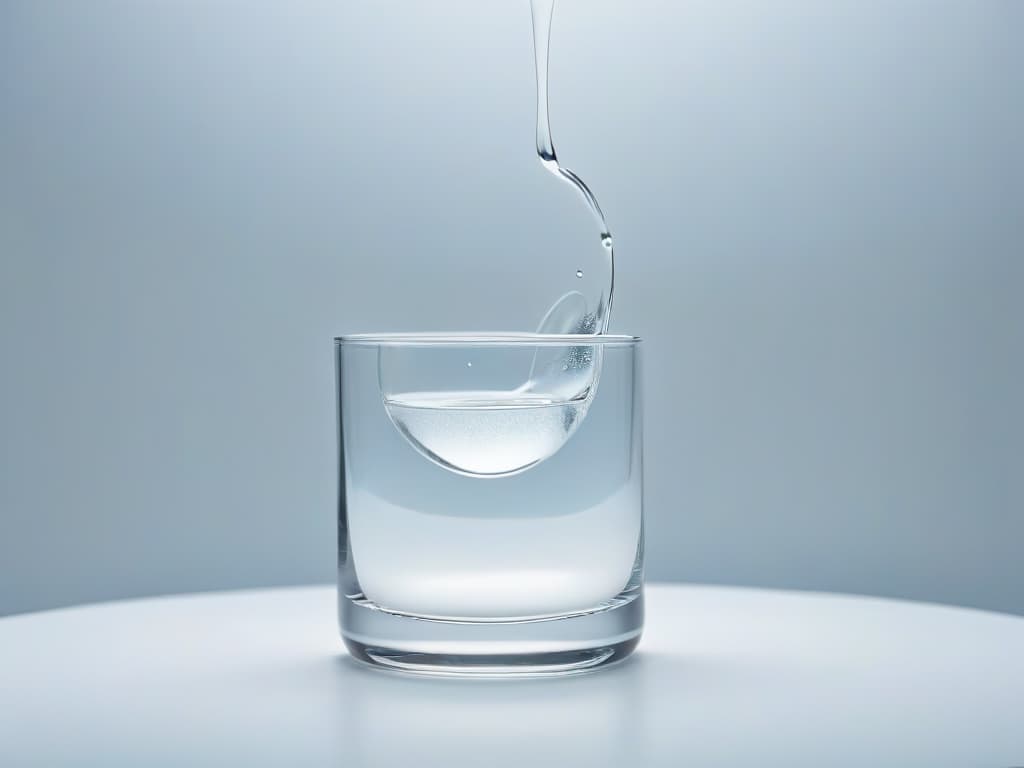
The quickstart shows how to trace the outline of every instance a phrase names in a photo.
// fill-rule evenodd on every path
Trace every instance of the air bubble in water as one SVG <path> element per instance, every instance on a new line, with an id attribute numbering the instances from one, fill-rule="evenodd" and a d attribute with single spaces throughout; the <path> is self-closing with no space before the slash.
<path id="1" fill-rule="evenodd" d="M 576 277 L 578 278 L 582 278 L 584 274 L 582 270 L 577 270 L 576 273 Z"/>

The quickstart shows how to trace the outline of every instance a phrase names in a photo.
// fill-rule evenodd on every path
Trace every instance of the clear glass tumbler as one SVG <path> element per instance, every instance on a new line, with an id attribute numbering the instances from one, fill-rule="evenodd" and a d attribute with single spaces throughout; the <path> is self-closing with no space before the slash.
<path id="1" fill-rule="evenodd" d="M 343 640 L 354 658 L 390 669 L 445 674 L 537 675 L 585 671 L 623 659 L 637 646 L 643 623 L 642 410 L 639 339 L 629 336 L 380 334 L 336 338 L 340 464 L 339 521 L 339 616 Z"/>

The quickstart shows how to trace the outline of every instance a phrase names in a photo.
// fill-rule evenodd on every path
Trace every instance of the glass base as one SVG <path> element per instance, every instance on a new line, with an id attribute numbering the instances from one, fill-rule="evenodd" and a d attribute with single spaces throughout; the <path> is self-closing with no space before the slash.
<path id="1" fill-rule="evenodd" d="M 541 619 L 517 621 L 477 621 L 428 619 L 384 610 L 363 600 L 339 596 L 342 637 L 349 652 L 356 659 L 378 668 L 417 674 L 481 677 L 526 677 L 576 674 L 606 667 L 626 658 L 638 645 L 643 625 L 643 596 L 638 590 L 614 600 L 609 606 L 594 611 Z"/>

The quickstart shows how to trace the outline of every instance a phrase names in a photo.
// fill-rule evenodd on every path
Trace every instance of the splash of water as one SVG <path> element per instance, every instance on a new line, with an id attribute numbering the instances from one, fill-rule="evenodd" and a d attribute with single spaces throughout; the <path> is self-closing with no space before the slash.
<path id="1" fill-rule="evenodd" d="M 594 194 L 577 174 L 560 164 L 552 140 L 548 101 L 548 62 L 554 0 L 531 0 L 536 70 L 536 152 L 544 168 L 579 194 L 597 224 L 598 236 L 592 246 L 600 248 L 606 271 L 588 269 L 587 280 L 582 269 L 573 268 L 574 289 L 564 292 L 541 319 L 537 333 L 581 336 L 579 343 L 537 345 L 527 381 L 516 389 L 495 391 L 471 390 L 440 393 L 416 391 L 391 392 L 387 349 L 381 352 L 380 376 L 385 405 L 393 423 L 416 450 L 435 463 L 453 472 L 474 477 L 501 477 L 519 473 L 549 458 L 562 448 L 586 416 L 600 377 L 602 351 L 599 344 L 586 344 L 586 337 L 607 332 L 614 284 L 614 244 L 603 213 Z M 598 287 L 585 293 L 588 284 Z"/>

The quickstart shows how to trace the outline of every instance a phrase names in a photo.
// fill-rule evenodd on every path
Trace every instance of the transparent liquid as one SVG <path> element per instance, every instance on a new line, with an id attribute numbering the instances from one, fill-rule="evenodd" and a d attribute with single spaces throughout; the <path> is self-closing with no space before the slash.
<path id="1" fill-rule="evenodd" d="M 593 611 L 631 599 L 638 589 L 641 533 L 640 443 L 632 385 L 632 357 L 605 351 L 600 392 L 593 398 L 572 402 L 483 390 L 448 393 L 452 400 L 443 400 L 435 393 L 410 392 L 382 403 L 376 383 L 377 349 L 351 350 L 342 365 L 344 484 L 343 522 L 353 575 L 345 591 L 357 604 L 413 616 L 490 621 L 506 621 Z M 487 368 L 490 360 L 477 358 L 474 368 Z M 448 461 L 475 474 L 454 471 Z"/>
<path id="2" fill-rule="evenodd" d="M 614 254 L 613 241 L 604 215 L 594 193 L 577 174 L 560 163 L 555 150 L 550 123 L 548 91 L 549 69 L 549 53 L 554 0 L 531 0 L 534 42 L 536 85 L 536 151 L 543 167 L 577 193 L 592 215 L 597 225 L 597 238 L 588 247 L 601 247 L 605 269 L 586 276 L 580 268 L 572 270 L 576 284 L 551 306 L 538 326 L 537 332 L 548 334 L 595 334 L 607 332 L 614 286 Z M 581 347 L 561 352 L 560 356 L 539 350 L 528 379 L 520 392 L 541 392 L 555 394 L 567 402 L 595 391 L 600 374 L 600 350 Z M 579 286 L 582 280 L 588 285 Z M 562 440 L 568 439 L 568 431 Z"/>
<path id="3" fill-rule="evenodd" d="M 396 427 L 429 459 L 448 469 L 476 476 L 498 476 L 521 472 L 548 458 L 560 449 L 582 420 L 589 402 L 587 398 L 565 401 L 555 396 L 533 393 L 485 391 L 480 392 L 426 393 L 406 393 L 386 399 L 385 406 Z"/>
<path id="4" fill-rule="evenodd" d="M 562 332 L 587 334 L 607 332 L 614 286 L 614 250 L 613 239 L 603 212 L 593 192 L 577 174 L 561 164 L 556 153 L 551 130 L 548 93 L 549 67 L 549 53 L 554 5 L 554 0 L 531 0 L 534 43 L 537 105 L 536 110 L 536 151 L 543 167 L 571 188 L 582 200 L 595 220 L 597 231 L 593 242 L 585 247 L 602 249 L 606 270 L 598 274 L 586 274 L 574 267 L 571 271 L 577 282 L 585 278 L 591 287 L 586 291 L 587 301 L 572 323 L 571 328 Z M 557 332 L 544 328 L 543 323 L 538 332 Z M 573 291 L 580 292 L 578 285 Z"/>
<path id="5" fill-rule="evenodd" d="M 523 371 L 523 383 L 514 389 L 479 392 L 438 391 L 394 393 L 394 384 L 383 369 L 381 375 L 382 397 L 393 423 L 418 451 L 441 466 L 460 473 L 481 477 L 495 477 L 521 472 L 549 458 L 563 446 L 586 415 L 587 405 L 595 392 L 600 374 L 600 349 L 583 345 L 576 347 L 538 347 L 528 372 Z M 614 283 L 613 241 L 597 199 L 580 177 L 558 162 L 551 133 L 548 98 L 548 61 L 554 0 L 531 0 L 536 71 L 536 151 L 544 168 L 577 192 L 599 225 L 596 241 L 606 254 L 606 272 L 587 277 L 593 287 L 585 291 L 576 287 L 564 293 L 547 311 L 537 330 L 543 334 L 595 334 L 607 331 Z M 576 283 L 584 279 L 584 271 L 572 270 Z"/>
<path id="6" fill-rule="evenodd" d="M 373 516 L 359 515 L 351 524 L 363 599 L 381 609 L 422 617 L 477 620 L 519 620 L 597 610 L 627 599 L 639 581 L 633 577 L 639 527 L 636 511 L 626 494 L 561 516 L 492 517 L 482 508 L 473 516 L 425 516 L 416 510 L 386 506 L 378 499 L 359 502 L 375 510 Z"/>

